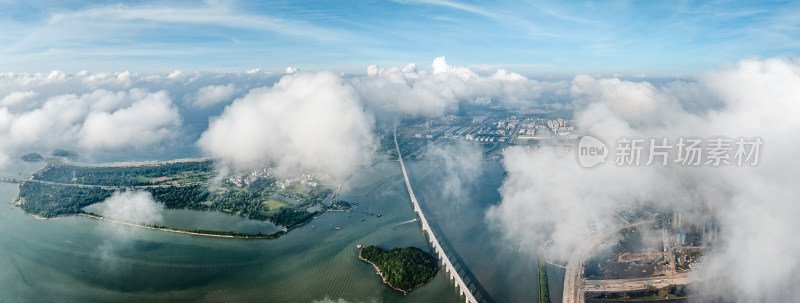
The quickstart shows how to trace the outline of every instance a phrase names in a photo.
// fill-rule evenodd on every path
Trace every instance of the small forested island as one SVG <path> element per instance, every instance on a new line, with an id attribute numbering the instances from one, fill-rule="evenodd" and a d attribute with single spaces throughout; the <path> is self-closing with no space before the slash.
<path id="1" fill-rule="evenodd" d="M 57 157 L 74 158 L 79 156 L 78 152 L 68 150 L 60 149 L 56 149 L 51 152 L 53 157 Z"/>
<path id="2" fill-rule="evenodd" d="M 36 153 L 31 153 L 21 156 L 21 158 L 23 161 L 30 162 L 38 162 L 43 160 L 44 159 L 40 154 Z"/>
<path id="3" fill-rule="evenodd" d="M 227 180 L 212 182 L 217 173 L 211 160 L 206 159 L 130 165 L 100 166 L 85 166 L 68 164 L 58 159 L 50 159 L 48 165 L 35 173 L 26 181 L 21 182 L 17 205 L 27 212 L 40 217 L 49 218 L 65 215 L 89 215 L 94 218 L 100 218 L 99 214 L 89 214 L 83 211 L 85 206 L 104 201 L 115 191 L 126 190 L 143 190 L 151 193 L 154 199 L 169 208 L 184 208 L 202 210 L 213 210 L 242 216 L 251 219 L 271 222 L 285 229 L 271 235 L 233 233 L 228 231 L 186 230 L 193 232 L 212 235 L 231 235 L 239 237 L 273 238 L 307 222 L 327 209 L 347 209 L 350 203 L 335 200 L 327 205 L 322 202 L 333 193 L 333 189 L 315 182 L 281 182 L 266 175 L 245 183 L 235 184 Z M 166 230 L 176 230 L 162 226 L 148 226 Z"/>
<path id="4" fill-rule="evenodd" d="M 402 292 L 406 294 L 416 287 L 421 285 L 430 280 L 435 276 L 438 269 L 436 258 L 431 254 L 416 247 L 396 248 L 387 251 L 372 245 L 360 248 L 359 259 L 364 261 L 373 265 L 385 283 L 394 289 Z"/>

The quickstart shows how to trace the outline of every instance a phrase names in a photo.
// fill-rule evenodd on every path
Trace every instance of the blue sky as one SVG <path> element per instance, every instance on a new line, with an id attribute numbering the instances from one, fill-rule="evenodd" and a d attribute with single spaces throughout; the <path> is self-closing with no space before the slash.
<path id="1" fill-rule="evenodd" d="M 197 1 L 124 1 L 0 1 L 0 72 L 43 72 L 57 69 L 69 72 L 130 70 L 145 73 L 159 73 L 177 69 L 196 71 L 233 71 L 260 67 L 267 71 L 281 71 L 287 66 L 296 66 L 304 70 L 330 69 L 336 71 L 363 73 L 368 65 L 402 65 L 413 62 L 427 67 L 435 57 L 446 56 L 452 64 L 482 69 L 504 68 L 529 75 L 591 73 L 645 73 L 649 75 L 689 74 L 727 62 L 751 57 L 796 56 L 800 50 L 800 4 L 791 1 L 705 2 L 681 1 L 610 1 L 606 2 L 508 1 L 501 2 L 426 0 L 367 1 Z"/>

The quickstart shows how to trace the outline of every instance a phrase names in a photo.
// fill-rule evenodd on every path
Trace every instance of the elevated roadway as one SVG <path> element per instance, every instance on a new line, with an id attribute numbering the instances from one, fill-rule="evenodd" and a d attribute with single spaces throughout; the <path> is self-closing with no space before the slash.
<path id="1" fill-rule="evenodd" d="M 402 172 L 414 211 L 417 215 L 429 242 L 436 256 L 442 261 L 442 265 L 447 273 L 454 282 L 456 287 L 467 303 L 487 302 L 491 301 L 488 296 L 471 273 L 462 262 L 458 267 L 454 265 L 454 260 L 458 259 L 455 250 L 447 244 L 447 250 L 434 232 L 431 225 L 423 212 L 411 186 L 408 175 L 399 146 L 395 130 L 394 135 L 394 139 Z M 452 257 L 447 257 L 449 252 Z M 474 290 L 471 290 L 470 285 L 472 285 Z"/>

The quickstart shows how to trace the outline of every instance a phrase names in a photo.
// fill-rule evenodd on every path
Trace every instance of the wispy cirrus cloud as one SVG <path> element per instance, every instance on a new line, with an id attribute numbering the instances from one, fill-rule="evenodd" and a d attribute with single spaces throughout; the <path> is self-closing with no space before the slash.
<path id="1" fill-rule="evenodd" d="M 135 65 L 139 72 L 163 72 L 179 68 L 187 70 L 224 70 L 262 67 L 273 70 L 279 67 L 298 66 L 306 70 L 326 69 L 355 71 L 354 67 L 372 64 L 393 65 L 424 60 L 444 54 L 463 60 L 469 66 L 511 64 L 527 67 L 527 72 L 542 72 L 535 66 L 556 66 L 561 74 L 632 72 L 654 74 L 690 73 L 715 66 L 720 61 L 734 61 L 751 56 L 794 55 L 800 47 L 800 19 L 793 13 L 800 7 L 794 2 L 715 3 L 671 2 L 595 2 L 505 1 L 502 6 L 475 1 L 437 0 L 398 0 L 374 3 L 297 1 L 283 2 L 216 2 L 192 3 L 135 2 L 120 0 L 109 4 L 62 2 L 41 3 L 35 1 L 4 6 L 0 13 L 0 69 L 26 72 L 59 69 L 74 72 L 84 69 L 100 71 L 130 69 Z"/>
<path id="2" fill-rule="evenodd" d="M 303 21 L 286 19 L 264 15 L 256 15 L 241 11 L 232 6 L 219 3 L 208 3 L 204 6 L 196 7 L 129 6 L 123 5 L 105 6 L 78 11 L 56 13 L 51 16 L 48 23 L 50 27 L 60 25 L 101 22 L 112 25 L 121 25 L 146 28 L 154 25 L 149 22 L 157 24 L 190 25 L 199 25 L 248 29 L 322 41 L 336 41 L 342 39 L 344 33 L 327 28 L 317 26 Z M 146 22 L 138 25 L 131 22 Z"/>
<path id="3" fill-rule="evenodd" d="M 129 4 L 95 5 L 80 8 L 64 7 L 50 10 L 35 21 L 10 18 L 0 21 L 0 25 L 16 30 L 0 33 L 0 43 L 6 45 L 0 49 L 0 66 L 16 66 L 20 61 L 31 62 L 25 66 L 45 64 L 51 69 L 79 70 L 84 69 L 106 70 L 110 66 L 115 69 L 126 69 L 138 64 L 133 62 L 146 62 L 172 68 L 182 65 L 212 64 L 237 53 L 251 61 L 257 52 L 265 56 L 284 49 L 289 45 L 309 45 L 318 44 L 333 45 L 344 42 L 353 43 L 364 40 L 358 35 L 346 29 L 322 26 L 303 20 L 275 16 L 265 13 L 253 13 L 234 5 L 223 3 L 206 3 L 201 5 L 186 6 L 155 4 Z"/>

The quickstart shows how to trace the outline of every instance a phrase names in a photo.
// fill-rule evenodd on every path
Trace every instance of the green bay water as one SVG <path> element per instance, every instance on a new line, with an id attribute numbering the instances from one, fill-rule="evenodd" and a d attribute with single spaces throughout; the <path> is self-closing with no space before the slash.
<path id="1" fill-rule="evenodd" d="M 356 244 L 373 244 L 384 248 L 412 246 L 428 249 L 419 222 L 408 222 L 414 216 L 397 161 L 386 161 L 361 170 L 344 184 L 340 198 L 360 204 L 352 213 L 331 212 L 275 240 L 227 239 L 193 236 L 144 229 L 80 217 L 65 217 L 49 220 L 39 220 L 8 204 L 0 203 L 0 295 L 0 301 L 52 301 L 73 302 L 90 300 L 115 302 L 134 301 L 208 301 L 312 302 L 327 299 L 354 302 L 458 302 L 462 300 L 441 270 L 434 280 L 404 296 L 382 284 L 371 266 L 356 259 Z M 536 255 L 517 251 L 515 243 L 503 240 L 498 232 L 487 226 L 485 215 L 487 209 L 502 200 L 498 191 L 504 178 L 502 164 L 497 161 L 482 161 L 479 175 L 462 183 L 462 195 L 454 197 L 442 190 L 451 178 L 445 164 L 437 161 L 407 161 L 411 182 L 428 218 L 436 221 L 464 262 L 496 302 L 524 302 L 537 300 Z M 183 210 L 166 210 L 164 219 L 170 223 L 188 227 L 198 224 L 244 231 L 273 229 L 278 227 L 225 214 Z M 129 161 L 159 161 L 200 156 L 187 147 L 179 152 L 163 151 L 155 154 L 133 151 L 128 154 L 91 155 L 86 158 L 95 163 L 115 163 Z M 551 298 L 559 299 L 564 271 L 549 266 Z M 19 161 L 3 169 L 3 174 L 24 175 L 43 166 Z M 17 194 L 17 184 L 0 183 L 0 201 L 11 201 Z M 382 217 L 366 215 L 362 212 L 381 213 Z"/>
<path id="2" fill-rule="evenodd" d="M 312 302 L 328 298 L 334 300 L 342 299 L 352 302 L 457 302 L 461 301 L 457 291 L 441 271 L 433 280 L 405 296 L 384 285 L 371 266 L 357 259 L 356 244 L 375 245 L 386 248 L 412 246 L 428 248 L 418 222 L 406 223 L 414 216 L 397 162 L 383 162 L 362 170 L 344 185 L 340 198 L 360 204 L 354 212 L 329 212 L 277 239 L 269 240 L 230 239 L 195 236 L 143 229 L 82 217 L 63 217 L 47 220 L 36 219 L 10 204 L 0 204 L 0 278 L 0 302 L 39 302 L 43 301 L 76 302 L 94 301 L 117 302 L 133 301 L 178 302 L 187 301 L 226 302 L 256 301 L 267 302 Z M 0 201 L 11 201 L 18 193 L 17 184 L 0 183 Z M 5 174 L 16 174 L 36 169 L 20 164 L 5 168 Z M 367 215 L 362 212 L 381 213 L 381 217 Z"/>

